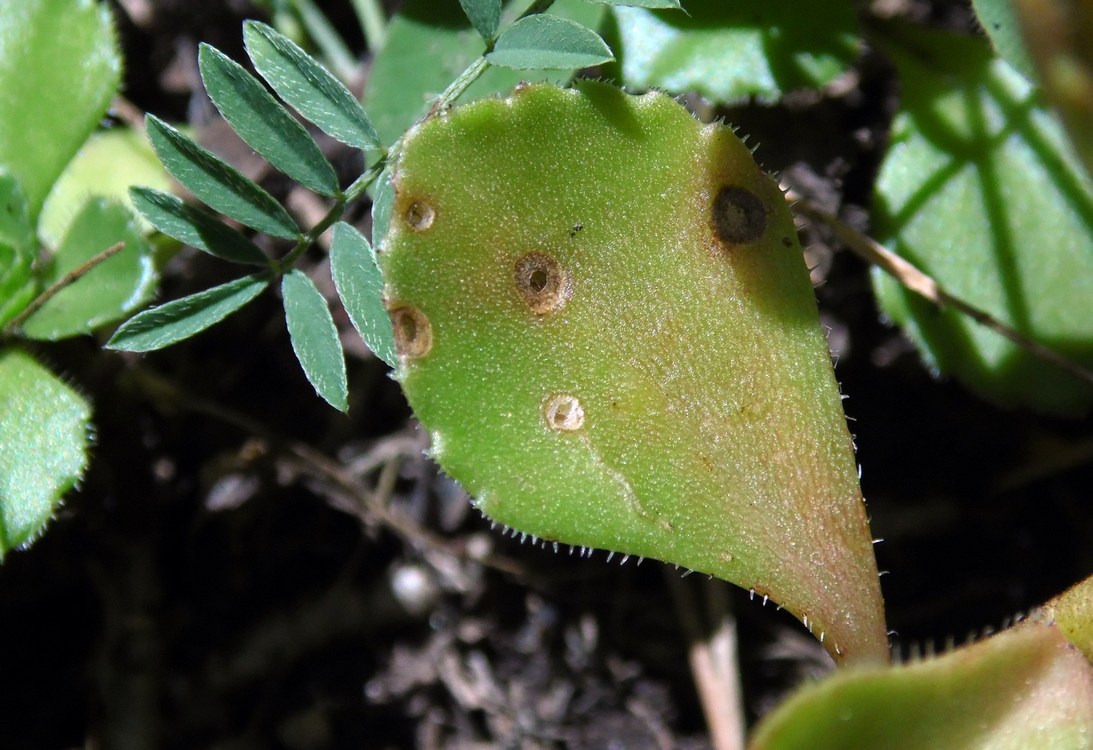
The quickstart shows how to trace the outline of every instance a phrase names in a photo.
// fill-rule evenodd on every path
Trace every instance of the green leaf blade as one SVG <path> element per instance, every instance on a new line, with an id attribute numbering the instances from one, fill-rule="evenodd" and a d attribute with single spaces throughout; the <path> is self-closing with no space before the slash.
<path id="1" fill-rule="evenodd" d="M 268 286 L 269 280 L 266 275 L 250 275 L 218 286 L 141 312 L 123 324 L 106 344 L 106 348 L 122 351 L 145 352 L 157 350 L 186 339 L 210 327 L 240 309 L 256 297 Z"/>
<path id="2" fill-rule="evenodd" d="M 364 110 L 345 86 L 289 39 L 267 25 L 254 21 L 244 23 L 244 38 L 247 51 L 255 67 L 283 100 L 293 107 L 305 118 L 333 137 L 363 151 L 381 146 L 376 130 Z"/>
<path id="3" fill-rule="evenodd" d="M 155 116 L 149 115 L 146 119 L 148 133 L 154 149 L 168 171 L 200 200 L 214 209 L 252 228 L 283 239 L 297 239 L 300 230 L 285 209 L 267 192 L 222 160 Z"/>
<path id="4" fill-rule="evenodd" d="M 592 30 L 573 21 L 540 14 L 520 19 L 499 36 L 492 52 L 486 54 L 486 59 L 492 64 L 520 70 L 539 69 L 563 69 L 588 67 L 613 61 L 614 57 L 606 43 Z"/>
<path id="5" fill-rule="evenodd" d="M 0 160 L 22 184 L 31 217 L 36 217 L 55 180 L 98 123 L 118 88 L 121 76 L 121 57 L 109 8 L 105 4 L 88 2 L 74 3 L 69 0 L 24 0 L 0 3 L 0 123 Z"/>
<path id="6" fill-rule="evenodd" d="M 338 293 L 353 324 L 371 351 L 390 367 L 396 367 L 397 359 L 391 322 L 383 302 L 384 281 L 376 263 L 374 252 L 364 237 L 354 228 L 342 221 L 334 225 L 330 254 L 331 271 Z"/>
<path id="7" fill-rule="evenodd" d="M 485 41 L 491 40 L 496 33 L 499 26 L 501 13 L 501 0 L 459 0 L 463 10 L 472 24 Z"/>
<path id="8" fill-rule="evenodd" d="M 16 349 L 0 350 L 0 560 L 9 551 L 32 541 L 50 519 L 63 494 L 77 482 L 86 468 L 91 416 L 90 404 L 80 395 L 28 355 Z"/>
<path id="9" fill-rule="evenodd" d="M 319 396 L 336 409 L 345 413 L 348 408 L 348 387 L 344 353 L 326 300 L 307 276 L 296 268 L 282 278 L 282 292 L 287 325 L 293 349 L 308 380 L 312 384 Z"/>
<path id="10" fill-rule="evenodd" d="M 33 268 L 37 255 L 37 247 L 25 197 L 19 184 L 15 177 L 0 170 L 0 328 L 26 307 L 36 294 L 37 286 L 33 277 Z"/>
<path id="11" fill-rule="evenodd" d="M 248 265 L 265 266 L 269 264 L 269 259 L 255 244 L 208 212 L 200 208 L 188 205 L 177 196 L 144 187 L 133 187 L 131 191 L 131 200 L 139 212 L 160 232 L 178 241 L 225 260 Z"/>
<path id="12" fill-rule="evenodd" d="M 203 81 L 210 98 L 232 128 L 250 146 L 279 170 L 314 192 L 329 197 L 339 194 L 339 186 L 333 169 L 313 139 L 299 122 L 284 109 L 250 73 L 213 47 L 202 43 L 199 52 L 199 67 Z"/>

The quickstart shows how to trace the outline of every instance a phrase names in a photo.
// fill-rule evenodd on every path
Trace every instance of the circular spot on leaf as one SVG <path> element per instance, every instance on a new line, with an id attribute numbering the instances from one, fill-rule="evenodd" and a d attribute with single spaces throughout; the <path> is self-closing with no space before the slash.
<path id="1" fill-rule="evenodd" d="M 569 394 L 556 394 L 547 399 L 544 406 L 544 416 L 549 427 L 553 430 L 561 432 L 571 432 L 581 429 L 584 423 L 585 415 L 583 407 L 577 398 Z"/>
<path id="2" fill-rule="evenodd" d="M 406 222 L 409 227 L 416 231 L 423 231 L 429 228 L 433 223 L 436 213 L 434 209 L 428 204 L 421 201 L 413 201 L 407 209 L 404 216 Z"/>
<path id="3" fill-rule="evenodd" d="M 568 275 L 556 259 L 548 254 L 537 252 L 532 252 L 520 257 L 515 264 L 514 278 L 515 284 L 522 298 L 534 314 L 542 315 L 558 310 L 565 304 L 571 293 L 571 284 Z"/>
<path id="4" fill-rule="evenodd" d="M 408 358 L 415 358 L 422 357 L 430 351 L 432 346 L 432 336 L 430 323 L 423 313 L 411 306 L 400 306 L 390 311 L 390 316 L 393 327 L 396 349 L 400 356 Z"/>
<path id="5" fill-rule="evenodd" d="M 736 186 L 726 186 L 719 191 L 712 205 L 713 221 L 717 236 L 725 243 L 740 244 L 756 241 L 764 232 L 767 225 L 767 210 L 761 199 L 752 192 L 744 188 Z"/>

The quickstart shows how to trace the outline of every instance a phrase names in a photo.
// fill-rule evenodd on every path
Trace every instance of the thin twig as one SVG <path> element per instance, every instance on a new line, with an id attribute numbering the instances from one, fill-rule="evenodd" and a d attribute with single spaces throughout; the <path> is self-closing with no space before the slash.
<path id="1" fill-rule="evenodd" d="M 369 51 L 374 58 L 383 47 L 386 35 L 386 22 L 382 5 L 378 0 L 351 0 L 358 19 Z"/>
<path id="2" fill-rule="evenodd" d="M 70 271 L 37 296 L 31 303 L 9 322 L 4 331 L 9 333 L 18 331 L 22 324 L 57 294 L 80 279 L 92 270 L 122 250 L 125 246 L 125 242 L 118 242 L 95 255 L 87 261 L 76 268 Z"/>
<path id="3" fill-rule="evenodd" d="M 850 226 L 832 214 L 818 208 L 793 191 L 789 191 L 786 198 L 795 204 L 796 211 L 829 227 L 850 250 L 864 260 L 879 267 L 909 289 L 940 308 L 953 308 L 1040 359 L 1068 372 L 1093 386 L 1093 372 L 1079 363 L 1017 331 L 988 313 L 966 302 L 947 291 L 933 278 L 871 238 Z"/>

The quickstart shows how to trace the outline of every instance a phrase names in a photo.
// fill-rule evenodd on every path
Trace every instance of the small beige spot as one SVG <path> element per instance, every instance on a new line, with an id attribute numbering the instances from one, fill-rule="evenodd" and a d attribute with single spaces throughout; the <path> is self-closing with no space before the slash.
<path id="1" fill-rule="evenodd" d="M 432 349 L 432 338 L 431 327 L 426 316 L 417 309 L 411 306 L 399 306 L 389 312 L 394 332 L 396 348 L 400 356 L 408 358 L 416 358 L 424 356 Z"/>
<path id="2" fill-rule="evenodd" d="M 514 282 L 522 298 L 532 312 L 538 315 L 544 315 L 562 308 L 571 295 L 572 285 L 570 277 L 554 257 L 543 252 L 533 252 L 521 256 L 517 261 L 514 268 Z"/>
<path id="3" fill-rule="evenodd" d="M 725 563 L 729 563 L 733 562 L 734 558 L 733 554 L 728 551 L 722 551 L 719 555 L 720 560 Z"/>
<path id="4" fill-rule="evenodd" d="M 729 244 L 742 244 L 752 242 L 760 238 L 767 228 L 767 210 L 761 199 L 754 193 L 744 188 L 736 186 L 726 186 L 720 190 L 714 200 L 712 208 L 712 216 L 715 232 L 722 241 Z"/>
<path id="5" fill-rule="evenodd" d="M 419 200 L 411 203 L 405 213 L 405 220 L 407 224 L 412 230 L 419 231 L 427 230 L 434 222 L 436 214 L 435 210 L 428 204 Z"/>
<path id="6" fill-rule="evenodd" d="M 564 432 L 572 432 L 581 429 L 584 423 L 585 415 L 583 407 L 577 398 L 568 394 L 557 394 L 548 398 L 544 407 L 544 416 L 549 427 L 555 431 Z"/>

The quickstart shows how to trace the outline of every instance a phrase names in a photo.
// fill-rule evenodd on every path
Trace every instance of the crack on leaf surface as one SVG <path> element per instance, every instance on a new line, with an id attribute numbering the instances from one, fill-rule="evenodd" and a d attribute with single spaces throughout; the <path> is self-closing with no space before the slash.
<path id="1" fill-rule="evenodd" d="M 583 433 L 580 437 L 587 447 L 594 462 L 598 465 L 615 481 L 619 484 L 622 489 L 624 498 L 628 507 L 640 517 L 659 526 L 666 531 L 673 533 L 674 529 L 670 521 L 654 514 L 645 508 L 630 482 L 623 473 L 606 462 L 593 445 L 591 439 Z"/>

